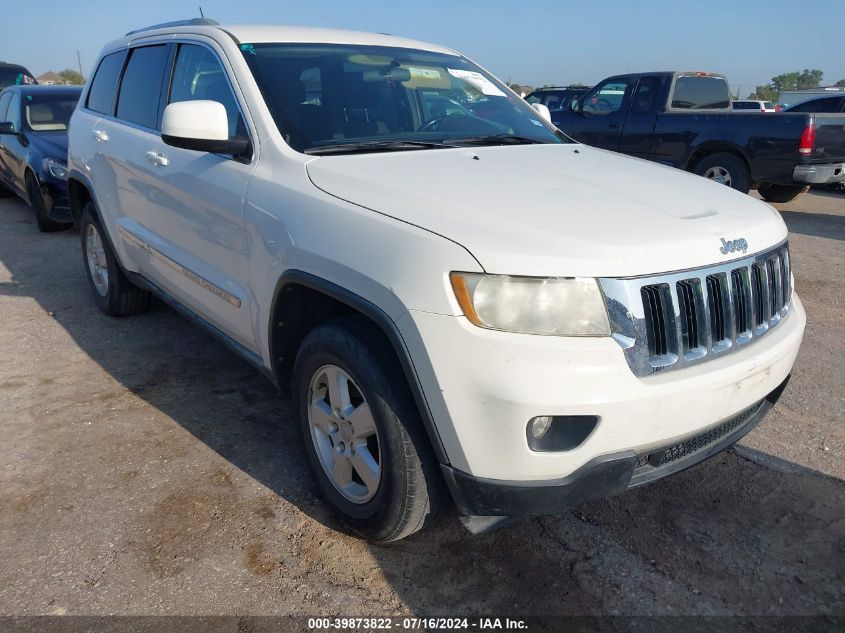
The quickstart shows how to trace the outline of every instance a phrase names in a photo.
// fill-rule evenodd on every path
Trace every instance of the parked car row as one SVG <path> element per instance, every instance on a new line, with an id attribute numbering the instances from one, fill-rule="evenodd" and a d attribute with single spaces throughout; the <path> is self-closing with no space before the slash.
<path id="1" fill-rule="evenodd" d="M 34 209 L 39 230 L 48 232 L 72 226 L 72 217 L 67 196 L 67 181 L 68 125 L 81 93 L 81 87 L 67 86 L 42 86 L 23 84 L 14 84 L 0 91 L 0 197 L 17 194 Z"/>
<path id="2" fill-rule="evenodd" d="M 767 116 L 732 110 L 728 81 L 720 74 L 697 72 L 656 72 L 620 75 L 606 79 L 582 96 L 569 108 L 557 110 L 551 115 L 554 124 L 578 141 L 686 170 L 746 193 L 754 187 L 765 200 L 784 203 L 796 197 L 810 184 L 827 184 L 845 181 L 845 115 L 799 111 Z"/>

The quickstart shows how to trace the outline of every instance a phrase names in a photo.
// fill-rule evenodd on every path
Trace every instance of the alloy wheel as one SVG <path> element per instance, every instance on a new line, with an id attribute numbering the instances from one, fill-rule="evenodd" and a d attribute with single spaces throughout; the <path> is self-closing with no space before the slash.
<path id="1" fill-rule="evenodd" d="M 309 391 L 308 419 L 311 437 L 321 465 L 332 484 L 346 499 L 358 504 L 366 503 L 376 495 L 381 479 L 381 453 L 377 427 L 370 407 L 357 384 L 343 369 L 334 365 L 323 365 L 312 375 Z"/>

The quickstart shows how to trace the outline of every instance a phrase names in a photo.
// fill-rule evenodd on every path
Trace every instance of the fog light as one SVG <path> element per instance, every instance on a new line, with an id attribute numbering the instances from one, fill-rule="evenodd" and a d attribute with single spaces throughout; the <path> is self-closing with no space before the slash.
<path id="1" fill-rule="evenodd" d="M 529 422 L 531 435 L 535 438 L 539 439 L 546 435 L 552 424 L 553 418 L 549 416 L 540 416 L 534 418 Z"/>
<path id="2" fill-rule="evenodd" d="M 599 421 L 599 416 L 538 416 L 529 420 L 526 429 L 527 442 L 530 449 L 537 452 L 555 452 L 572 450 L 583 444 L 595 429 Z"/>

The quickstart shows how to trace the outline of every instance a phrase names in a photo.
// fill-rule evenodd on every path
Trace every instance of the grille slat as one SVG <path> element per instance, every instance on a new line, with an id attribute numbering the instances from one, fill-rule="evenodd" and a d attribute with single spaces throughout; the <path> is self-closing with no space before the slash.
<path id="1" fill-rule="evenodd" d="M 729 338 L 728 326 L 726 277 L 723 273 L 706 276 L 706 282 L 708 298 L 708 308 L 710 319 L 710 328 L 712 345 L 713 349 L 720 349 Z"/>
<path id="2" fill-rule="evenodd" d="M 651 355 L 657 357 L 664 356 L 669 353 L 670 343 L 667 334 L 668 327 L 667 306 L 672 301 L 666 302 L 665 291 L 669 287 L 664 285 L 644 286 L 641 290 L 646 316 L 646 322 L 648 326 L 648 344 Z"/>
<path id="3" fill-rule="evenodd" d="M 752 296 L 754 311 L 754 323 L 758 328 L 763 326 L 767 319 L 765 312 L 767 306 L 766 297 L 766 283 L 763 268 L 757 264 L 753 264 L 751 268 L 751 276 Z"/>
<path id="4" fill-rule="evenodd" d="M 608 305 L 614 335 L 622 346 L 629 365 L 637 376 L 678 368 L 728 353 L 739 346 L 750 344 L 780 322 L 787 315 L 791 294 L 791 271 L 788 246 L 784 244 L 765 253 L 722 265 L 682 272 L 642 278 L 600 280 Z"/>
<path id="5" fill-rule="evenodd" d="M 782 306 L 781 300 L 782 288 L 780 277 L 780 265 L 778 257 L 767 260 L 767 266 L 768 276 L 770 284 L 769 301 L 770 306 L 769 311 L 769 319 L 776 318 L 779 313 Z"/>
<path id="6" fill-rule="evenodd" d="M 735 338 L 738 339 L 750 331 L 750 323 L 751 319 L 750 310 L 750 288 L 747 276 L 747 269 L 736 269 L 731 272 L 733 306 Z"/>
<path id="7" fill-rule="evenodd" d="M 682 344 L 684 353 L 692 352 L 702 347 L 705 342 L 703 337 L 702 326 L 706 325 L 700 322 L 700 314 L 702 306 L 700 283 L 698 279 L 691 279 L 678 282 L 676 287 L 680 306 Z"/>

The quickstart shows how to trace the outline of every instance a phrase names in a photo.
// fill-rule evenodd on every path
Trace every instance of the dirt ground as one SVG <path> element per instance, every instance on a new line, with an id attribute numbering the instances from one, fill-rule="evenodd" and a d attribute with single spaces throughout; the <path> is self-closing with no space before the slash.
<path id="1" fill-rule="evenodd" d="M 316 495 L 305 465 L 287 402 L 254 369 L 161 303 L 136 318 L 113 319 L 99 313 L 89 294 L 76 233 L 39 234 L 32 211 L 17 199 L 0 201 L 0 614 L 304 614 L 308 615 L 455 614 L 845 614 L 845 389 L 845 194 L 820 190 L 779 207 L 790 229 L 796 285 L 808 311 L 808 328 L 792 381 L 775 410 L 740 446 L 686 472 L 622 496 L 582 505 L 561 518 L 533 518 L 485 536 L 471 537 L 451 515 L 431 530 L 391 546 L 372 546 L 341 533 Z"/>

